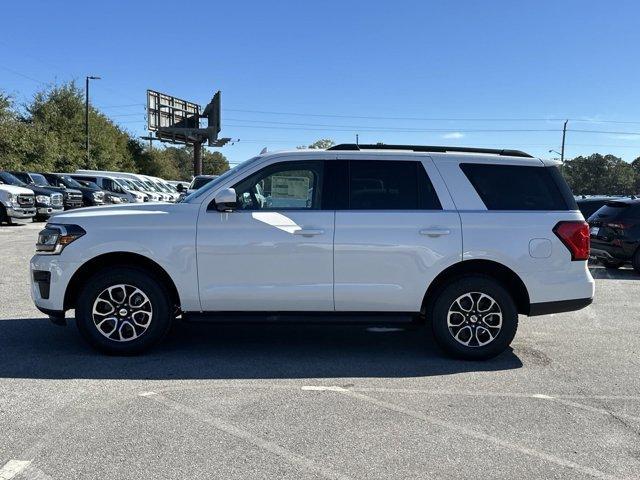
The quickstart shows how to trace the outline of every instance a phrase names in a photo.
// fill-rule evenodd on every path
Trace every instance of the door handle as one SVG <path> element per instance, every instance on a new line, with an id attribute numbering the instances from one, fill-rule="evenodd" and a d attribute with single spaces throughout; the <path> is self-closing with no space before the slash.
<path id="1" fill-rule="evenodd" d="M 434 227 L 431 228 L 423 229 L 418 232 L 422 235 L 425 235 L 431 237 L 437 237 L 441 236 L 448 235 L 451 233 L 450 229 Z"/>
<path id="2" fill-rule="evenodd" d="M 292 233 L 295 235 L 299 235 L 307 237 L 315 236 L 324 234 L 324 230 L 320 229 L 298 229 L 300 230 L 296 230 Z"/>

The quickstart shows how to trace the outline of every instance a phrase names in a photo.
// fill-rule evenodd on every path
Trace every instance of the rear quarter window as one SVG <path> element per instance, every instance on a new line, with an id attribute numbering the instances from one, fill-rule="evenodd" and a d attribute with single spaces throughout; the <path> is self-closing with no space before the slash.
<path id="1" fill-rule="evenodd" d="M 577 206 L 569 188 L 556 167 L 483 164 L 476 164 L 466 163 L 459 166 L 484 203 L 488 210 L 533 210 L 544 211 L 567 210 L 577 210 Z"/>

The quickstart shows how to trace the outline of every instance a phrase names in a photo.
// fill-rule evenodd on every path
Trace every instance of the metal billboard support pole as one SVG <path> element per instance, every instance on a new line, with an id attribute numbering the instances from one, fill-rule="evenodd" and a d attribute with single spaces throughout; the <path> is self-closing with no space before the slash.
<path id="1" fill-rule="evenodd" d="M 194 176 L 202 175 L 202 142 L 197 140 L 194 144 Z"/>

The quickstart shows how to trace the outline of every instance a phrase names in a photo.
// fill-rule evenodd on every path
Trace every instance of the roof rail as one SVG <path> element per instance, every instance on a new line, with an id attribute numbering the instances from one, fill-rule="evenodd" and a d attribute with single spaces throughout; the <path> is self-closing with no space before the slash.
<path id="1" fill-rule="evenodd" d="M 346 143 L 333 146 L 327 149 L 333 151 L 350 151 L 373 150 L 405 150 L 417 152 L 432 152 L 441 153 L 452 152 L 475 153 L 492 154 L 504 156 L 522 157 L 533 158 L 530 154 L 519 150 L 464 147 L 435 146 L 413 145 L 402 145 L 384 144 L 380 143 L 376 144 L 352 144 Z"/>

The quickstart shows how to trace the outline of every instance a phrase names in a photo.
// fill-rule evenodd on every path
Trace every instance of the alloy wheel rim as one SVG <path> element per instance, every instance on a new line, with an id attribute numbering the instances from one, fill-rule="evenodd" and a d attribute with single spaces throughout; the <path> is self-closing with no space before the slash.
<path id="1" fill-rule="evenodd" d="M 120 342 L 127 342 L 137 339 L 146 332 L 150 325 L 153 317 L 153 309 L 149 298 L 140 288 L 127 284 L 117 284 L 105 288 L 95 299 L 92 310 L 92 319 L 96 328 L 101 335 L 113 341 Z"/>
<path id="2" fill-rule="evenodd" d="M 465 346 L 475 348 L 486 346 L 495 340 L 501 331 L 503 315 L 500 306 L 493 297 L 481 292 L 468 292 L 455 299 L 449 308 L 447 315 L 447 324 L 449 332 L 457 342 Z"/>

